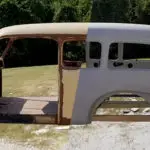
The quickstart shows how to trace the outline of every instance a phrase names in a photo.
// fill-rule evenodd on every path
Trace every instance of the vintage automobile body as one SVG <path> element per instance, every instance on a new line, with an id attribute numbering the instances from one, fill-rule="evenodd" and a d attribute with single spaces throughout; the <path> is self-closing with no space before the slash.
<path id="1" fill-rule="evenodd" d="M 125 43 L 150 44 L 150 26 L 148 25 L 127 24 L 119 23 L 51 23 L 47 24 L 38 24 L 18 25 L 4 28 L 0 30 L 0 39 L 7 38 L 11 39 L 8 45 L 9 48 L 13 40 L 30 37 L 36 38 L 36 37 L 52 39 L 56 40 L 58 42 L 59 72 L 59 94 L 57 115 L 55 123 L 60 124 L 84 124 L 91 123 L 94 110 L 108 97 L 114 94 L 125 92 L 136 94 L 143 97 L 149 102 L 150 90 L 150 61 L 146 60 L 123 60 L 123 44 Z M 86 68 L 74 67 L 68 67 L 64 66 L 63 61 L 63 46 L 64 42 L 69 41 L 77 41 L 82 40 L 86 42 Z M 96 42 L 101 44 L 101 57 L 97 59 L 91 59 L 89 55 L 90 48 L 89 47 L 90 42 Z M 109 51 L 111 43 L 118 43 L 118 58 L 114 60 L 109 60 Z M 2 56 L 4 57 L 8 49 L 7 47 Z"/>
<path id="2" fill-rule="evenodd" d="M 93 41 L 100 42 L 102 46 L 102 51 L 100 63 L 100 66 L 97 68 L 90 67 L 85 69 L 80 69 L 79 74 L 78 84 L 76 94 L 74 108 L 73 110 L 72 123 L 80 123 L 78 124 L 90 123 L 92 118 L 92 111 L 99 105 L 103 102 L 105 98 L 117 93 L 126 92 L 137 94 L 143 97 L 149 101 L 150 87 L 149 79 L 150 73 L 150 61 L 143 60 L 139 61 L 133 60 L 126 61 L 121 58 L 121 52 L 119 58 L 115 61 L 123 62 L 123 65 L 114 68 L 113 63 L 108 61 L 109 46 L 113 43 L 133 43 L 150 44 L 149 38 L 150 38 L 149 31 L 150 33 L 150 26 L 146 25 L 122 24 L 93 23 L 89 24 L 87 36 L 86 41 L 88 42 Z M 129 64 L 132 64 L 134 66 L 132 68 L 128 67 Z M 87 57 L 87 63 L 90 62 L 88 55 Z"/>

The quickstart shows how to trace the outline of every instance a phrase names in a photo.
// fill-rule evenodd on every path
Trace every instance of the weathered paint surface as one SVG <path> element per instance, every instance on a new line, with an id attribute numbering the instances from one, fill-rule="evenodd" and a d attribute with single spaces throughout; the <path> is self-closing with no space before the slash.
<path id="1" fill-rule="evenodd" d="M 63 93 L 64 91 L 63 100 L 64 98 L 63 105 L 63 118 L 65 118 L 71 120 L 72 116 L 72 112 L 73 110 L 74 104 L 76 93 L 77 88 L 78 86 L 79 76 L 80 70 L 78 69 L 76 70 L 63 70 L 63 81 L 64 89 Z"/>

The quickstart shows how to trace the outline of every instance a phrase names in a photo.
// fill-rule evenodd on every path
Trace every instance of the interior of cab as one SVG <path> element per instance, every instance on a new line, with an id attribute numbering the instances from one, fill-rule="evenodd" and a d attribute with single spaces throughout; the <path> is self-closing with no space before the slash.
<path id="1" fill-rule="evenodd" d="M 67 41 L 69 42 L 65 42 L 63 46 L 63 66 L 65 67 L 69 67 L 70 69 L 75 68 L 83 68 L 81 67 L 85 66 L 85 52 L 86 54 L 85 49 L 85 41 Z M 79 56 L 81 57 L 78 57 Z"/>
<path id="2" fill-rule="evenodd" d="M 108 68 L 111 69 L 150 69 L 150 44 L 136 43 L 111 43 L 109 48 L 108 63 Z M 101 59 L 101 54 L 102 48 L 101 43 L 97 42 L 91 42 L 87 44 L 87 63 L 87 67 L 94 68 L 96 68 L 100 67 Z"/>
<path id="3" fill-rule="evenodd" d="M 114 59 L 116 61 L 112 63 L 111 64 L 111 60 L 109 57 L 109 63 L 108 67 L 114 69 L 118 69 L 116 68 L 123 69 L 150 69 L 150 44 L 133 43 L 120 43 L 120 47 L 118 42 L 117 46 L 118 45 L 117 49 L 118 53 L 118 58 Z M 109 54 L 114 53 L 115 53 L 114 49 L 113 51 L 109 50 Z"/>

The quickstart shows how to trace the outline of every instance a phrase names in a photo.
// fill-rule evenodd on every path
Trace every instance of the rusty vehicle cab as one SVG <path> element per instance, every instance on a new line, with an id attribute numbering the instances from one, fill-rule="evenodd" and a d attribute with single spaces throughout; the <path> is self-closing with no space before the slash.
<path id="1" fill-rule="evenodd" d="M 10 40 L 1 57 L 1 69 L 4 64 L 4 59 L 13 42 L 18 39 L 29 38 L 39 38 L 52 39 L 58 42 L 58 82 L 59 86 L 58 93 L 58 100 L 56 103 L 57 107 L 54 109 L 53 105 L 48 109 L 53 109 L 48 114 L 44 114 L 49 121 L 48 124 L 58 124 L 62 125 L 77 124 L 84 124 L 91 123 L 92 119 L 93 113 L 98 106 L 104 102 L 105 98 L 117 93 L 126 92 L 137 94 L 145 98 L 149 103 L 150 89 L 150 79 L 149 81 L 150 73 L 150 59 L 143 59 L 139 58 L 138 52 L 141 51 L 148 50 L 150 43 L 150 26 L 146 25 L 127 24 L 117 23 L 45 23 L 41 24 L 28 24 L 11 26 L 0 29 L 0 39 L 8 38 Z M 35 115 L 39 116 L 42 114 L 32 113 Z M 131 51 L 133 55 L 125 55 L 130 53 Z M 1 81 L 2 79 L 2 68 L 1 70 Z M 80 57 L 76 57 L 77 52 Z M 100 120 L 97 116 L 95 120 Z M 2 83 L 1 85 L 1 94 L 2 92 Z M 143 58 L 147 57 L 147 55 L 143 56 Z M 1 95 L 1 99 L 3 99 L 2 94 Z M 29 113 L 26 111 L 25 115 Z M 28 98 L 29 101 L 31 98 Z"/>
<path id="2" fill-rule="evenodd" d="M 70 124 L 71 122 L 72 112 L 75 99 L 76 92 L 78 81 L 78 71 L 81 66 L 82 62 L 75 59 L 66 59 L 63 49 L 65 44 L 67 51 L 69 46 L 67 42 L 85 41 L 88 29 L 88 23 L 42 23 L 40 24 L 28 24 L 16 25 L 7 27 L 0 29 L 0 39 L 9 39 L 6 47 L 4 50 L 0 59 L 1 65 L 0 75 L 1 79 L 1 84 L 0 88 L 1 102 L 5 103 L 9 101 L 10 102 L 5 105 L 9 105 L 5 111 L 5 113 L 1 111 L 3 116 L 7 114 L 11 115 L 29 115 L 32 122 L 37 123 L 61 124 Z M 58 83 L 59 87 L 58 92 L 58 100 L 56 101 L 51 97 L 46 100 L 40 97 L 36 99 L 32 97 L 18 98 L 2 97 L 2 68 L 4 68 L 4 60 L 13 43 L 19 39 L 24 39 L 26 38 L 37 38 L 55 40 L 58 44 Z M 38 104 L 40 100 L 40 105 L 44 106 L 47 110 L 46 113 L 42 110 L 45 108 L 40 108 L 40 111 L 34 110 L 29 111 L 26 107 L 30 105 L 36 106 L 36 101 Z M 15 110 L 17 103 L 22 101 L 26 101 L 21 111 L 17 114 Z M 81 46 L 77 43 L 76 48 Z M 32 120 L 30 115 L 34 116 Z M 74 53 L 78 53 L 76 49 L 73 49 L 77 52 Z M 16 99 L 20 99 L 18 101 Z M 41 116 L 43 117 L 41 120 Z M 27 120 L 28 122 L 28 117 Z"/>

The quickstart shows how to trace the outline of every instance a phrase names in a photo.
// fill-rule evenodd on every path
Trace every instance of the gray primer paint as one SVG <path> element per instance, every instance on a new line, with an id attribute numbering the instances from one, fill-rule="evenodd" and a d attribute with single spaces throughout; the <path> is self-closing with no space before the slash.
<path id="1" fill-rule="evenodd" d="M 149 101 L 150 87 L 150 71 L 148 70 L 143 71 L 139 70 L 101 70 L 93 68 L 89 68 L 91 69 L 81 69 L 80 74 L 80 76 L 78 88 L 75 102 L 74 107 L 72 119 L 72 124 L 83 124 L 90 123 L 91 121 L 91 110 L 93 106 L 93 104 L 102 103 L 104 99 L 104 97 L 109 96 L 114 93 L 126 91 L 134 93 L 139 95 Z"/>
<path id="2" fill-rule="evenodd" d="M 88 68 L 80 69 L 80 75 L 79 80 L 73 112 L 72 119 L 72 124 L 86 124 L 91 123 L 92 108 L 94 108 L 104 101 L 104 98 L 118 92 L 128 91 L 143 97 L 150 102 L 150 72 L 149 67 L 143 67 L 141 68 L 137 67 L 130 69 L 125 67 L 116 69 L 112 69 L 108 67 L 108 53 L 109 45 L 112 41 L 144 43 L 150 43 L 149 39 L 150 35 L 150 26 L 145 26 L 139 25 L 141 26 L 125 25 L 118 25 L 112 24 L 112 27 L 105 24 L 101 25 L 97 24 L 89 24 L 88 32 L 87 41 L 99 41 L 102 45 L 102 52 L 101 63 L 100 68 Z"/>

